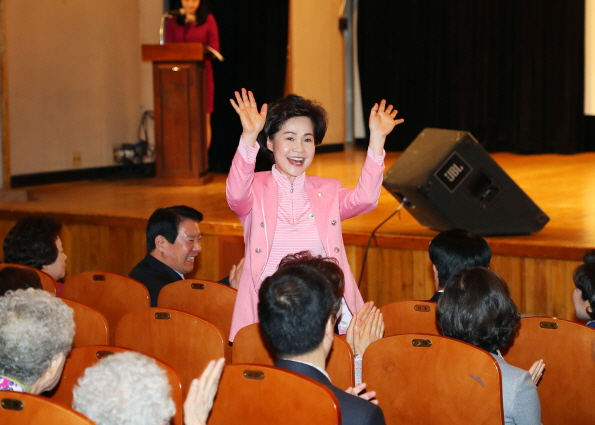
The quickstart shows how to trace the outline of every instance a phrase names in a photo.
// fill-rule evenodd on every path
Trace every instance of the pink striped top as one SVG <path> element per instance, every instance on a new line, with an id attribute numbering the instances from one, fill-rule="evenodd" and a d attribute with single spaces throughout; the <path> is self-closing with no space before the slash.
<path id="1" fill-rule="evenodd" d="M 272 173 L 276 181 L 278 190 L 278 211 L 274 237 L 268 259 L 261 277 L 261 281 L 276 271 L 280 262 L 286 255 L 308 250 L 315 256 L 319 255 L 326 256 L 324 248 L 317 229 L 314 217 L 304 184 L 305 180 L 305 172 L 291 181 L 289 177 L 281 174 L 273 165 Z"/>

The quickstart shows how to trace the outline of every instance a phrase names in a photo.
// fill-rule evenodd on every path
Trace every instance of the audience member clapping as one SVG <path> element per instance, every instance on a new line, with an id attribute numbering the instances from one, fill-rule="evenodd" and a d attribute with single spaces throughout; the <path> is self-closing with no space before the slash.
<path id="1" fill-rule="evenodd" d="M 112 355 L 104 358 L 95 365 L 87 369 L 74 389 L 73 396 L 73 408 L 91 419 L 98 425 L 166 425 L 176 411 L 171 395 L 171 390 L 166 371 L 160 368 L 153 359 L 135 352 L 127 352 Z M 205 425 L 217 391 L 220 377 L 224 366 L 224 358 L 217 361 L 211 361 L 200 378 L 193 381 L 184 404 L 184 421 L 186 425 Z"/>
<path id="2" fill-rule="evenodd" d="M 486 268 L 477 267 L 462 270 L 454 274 L 448 282 L 443 294 L 438 303 L 436 314 L 438 325 L 445 336 L 461 340 L 490 352 L 497 361 L 501 369 L 504 415 L 506 424 L 529 425 L 539 425 L 541 421 L 541 409 L 536 387 L 530 373 L 508 364 L 501 355 L 499 350 L 511 342 L 520 321 L 520 313 L 510 296 L 508 287 L 500 276 Z"/>
<path id="3" fill-rule="evenodd" d="M 576 286 L 572 298 L 577 318 L 587 321 L 586 325 L 595 329 L 595 250 L 588 250 L 584 256 L 584 264 L 578 266 L 573 275 L 573 280 Z"/>
<path id="4" fill-rule="evenodd" d="M 70 351 L 75 331 L 72 309 L 57 298 L 47 292 L 30 288 L 25 290 L 10 291 L 0 298 L 0 389 L 38 394 L 53 388 L 60 378 L 66 357 Z"/>
<path id="5" fill-rule="evenodd" d="M 0 270 L 0 296 L 4 295 L 7 291 L 14 291 L 18 289 L 25 289 L 29 288 L 38 289 L 42 289 L 42 285 L 38 274 L 34 270 L 20 267 L 6 267 Z"/>
<path id="6" fill-rule="evenodd" d="M 20 219 L 8 233 L 3 243 L 4 255 L 4 262 L 9 263 L 26 265 L 46 272 L 57 281 L 64 278 L 66 270 L 66 258 L 59 235 L 62 225 L 48 216 L 33 216 Z"/>

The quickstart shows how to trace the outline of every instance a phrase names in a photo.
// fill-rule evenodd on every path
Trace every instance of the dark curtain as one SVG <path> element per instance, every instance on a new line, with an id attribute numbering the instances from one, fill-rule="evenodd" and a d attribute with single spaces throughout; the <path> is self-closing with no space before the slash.
<path id="1" fill-rule="evenodd" d="M 225 62 L 213 64 L 215 83 L 215 111 L 211 116 L 212 132 L 212 140 L 209 156 L 210 171 L 227 173 L 239 141 L 241 130 L 240 120 L 230 104 L 229 99 L 234 97 L 233 92 L 244 87 L 253 91 L 259 106 L 263 103 L 282 97 L 284 93 L 287 53 L 289 0 L 219 0 L 213 3 L 213 13 L 219 25 L 221 52 L 225 58 Z M 265 159 L 259 158 L 259 164 Z M 270 168 L 270 163 L 264 166 Z"/>
<path id="2" fill-rule="evenodd" d="M 359 0 L 359 61 L 364 111 L 379 99 L 385 98 L 396 106 L 405 120 L 387 139 L 387 149 L 403 151 L 424 127 L 450 128 L 469 131 L 490 151 L 504 151 L 520 153 L 571 153 L 584 151 L 593 146 L 585 140 L 583 106 L 584 84 L 584 0 L 549 1 L 545 0 L 448 0 L 407 1 L 403 0 Z"/>
<path id="3" fill-rule="evenodd" d="M 227 173 L 239 141 L 241 126 L 239 119 L 230 104 L 229 99 L 234 97 L 234 91 L 239 90 L 243 87 L 253 91 L 258 105 L 284 96 L 288 36 L 289 0 L 210 0 L 211 9 L 219 28 L 221 52 L 225 59 L 224 62 L 213 61 L 215 85 L 215 112 L 211 115 L 212 141 L 209 154 L 209 170 L 215 172 Z M 270 168 L 270 162 L 259 156 L 257 169 Z M 171 9 L 180 8 L 180 0 L 171 0 L 167 6 Z"/>

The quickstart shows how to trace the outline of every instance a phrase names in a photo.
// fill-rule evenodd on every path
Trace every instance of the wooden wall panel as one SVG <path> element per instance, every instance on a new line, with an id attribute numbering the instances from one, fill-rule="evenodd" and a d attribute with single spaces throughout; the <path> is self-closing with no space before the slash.
<path id="1" fill-rule="evenodd" d="M 574 286 L 571 273 L 582 262 L 574 261 L 522 257 L 494 256 L 490 267 L 502 276 L 509 285 L 512 297 L 523 315 L 537 315 L 552 316 L 576 321 L 571 297 Z M 128 227 L 130 223 L 117 224 L 114 219 L 103 224 L 65 224 L 61 233 L 67 257 L 67 276 L 90 270 L 103 270 L 127 275 L 132 268 L 146 253 L 144 228 L 138 226 Z M 373 247 L 369 250 L 366 268 L 360 289 L 365 300 L 373 300 L 379 307 L 397 301 L 415 299 L 429 299 L 434 292 L 433 272 L 426 250 L 382 248 Z M 239 261 L 243 252 L 243 237 L 235 235 L 203 234 L 202 251 L 198 258 L 194 272 L 189 274 L 188 278 L 200 278 L 216 281 L 228 275 L 230 266 Z M 346 245 L 346 254 L 356 280 L 359 278 L 365 247 L 357 245 Z M 2 240 L 16 221 L 9 219 L 0 220 L 0 236 Z"/>

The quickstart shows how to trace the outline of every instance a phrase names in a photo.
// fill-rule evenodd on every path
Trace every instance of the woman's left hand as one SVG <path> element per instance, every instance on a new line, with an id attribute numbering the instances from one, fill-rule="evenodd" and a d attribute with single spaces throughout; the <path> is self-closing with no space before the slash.
<path id="1" fill-rule="evenodd" d="M 393 130 L 395 126 L 403 122 L 405 119 L 395 119 L 398 112 L 392 105 L 386 105 L 386 101 L 383 99 L 379 104 L 375 104 L 371 111 L 369 120 L 370 136 L 370 147 L 374 153 L 381 154 L 384 147 L 385 138 Z"/>

